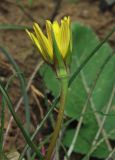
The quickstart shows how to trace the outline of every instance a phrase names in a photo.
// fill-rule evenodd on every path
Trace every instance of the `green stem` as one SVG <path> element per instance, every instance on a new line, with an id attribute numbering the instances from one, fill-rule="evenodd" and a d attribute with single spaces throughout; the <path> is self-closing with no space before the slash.
<path id="1" fill-rule="evenodd" d="M 67 92 L 68 84 L 68 79 L 67 77 L 63 77 L 60 79 L 61 85 L 61 89 L 60 102 L 60 106 L 58 114 L 57 120 L 54 131 L 52 136 L 51 141 L 49 145 L 47 153 L 45 157 L 45 160 L 51 160 L 51 158 L 55 148 L 57 139 L 60 131 L 63 119 L 64 111 L 65 104 Z"/>

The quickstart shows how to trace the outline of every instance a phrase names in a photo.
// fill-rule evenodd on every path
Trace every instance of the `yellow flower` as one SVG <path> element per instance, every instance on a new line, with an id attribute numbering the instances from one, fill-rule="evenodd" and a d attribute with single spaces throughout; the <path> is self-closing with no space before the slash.
<path id="1" fill-rule="evenodd" d="M 43 58 L 47 63 L 53 64 L 56 62 L 54 62 L 56 58 L 54 51 L 53 44 L 53 36 L 51 35 L 54 35 L 56 43 L 63 61 L 66 61 L 67 55 L 68 57 L 69 52 L 71 52 L 72 48 L 71 36 L 70 21 L 70 17 L 65 17 L 61 20 L 61 24 L 59 25 L 57 21 L 55 21 L 52 23 L 48 20 L 46 20 L 46 30 L 47 36 L 44 35 L 41 29 L 37 23 L 34 23 L 33 27 L 34 31 L 34 33 L 29 32 L 31 31 L 26 30 L 28 34 L 33 42 L 37 47 L 39 51 Z"/>

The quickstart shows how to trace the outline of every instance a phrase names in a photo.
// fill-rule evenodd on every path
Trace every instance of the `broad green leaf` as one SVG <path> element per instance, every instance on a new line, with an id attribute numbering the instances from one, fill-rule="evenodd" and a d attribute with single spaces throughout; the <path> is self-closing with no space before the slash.
<path id="1" fill-rule="evenodd" d="M 86 127 L 82 127 L 79 134 L 78 139 L 75 146 L 77 146 L 74 149 L 75 152 L 85 154 L 89 151 L 91 144 L 93 140 L 93 138 L 95 135 L 95 130 L 96 132 L 95 126 L 92 126 L 92 128 L 88 126 L 84 126 Z M 106 143 L 102 143 L 98 148 L 92 155 L 92 156 L 102 158 L 108 157 L 106 156 L 110 153 L 107 150 L 107 148 L 105 144 Z M 67 132 L 66 130 L 66 135 L 64 139 L 64 143 L 66 147 L 69 147 L 71 143 L 72 139 L 74 135 L 74 130 L 68 130 Z M 84 128 L 87 127 L 88 127 L 88 129 Z M 90 129 L 89 131 L 87 130 Z"/>

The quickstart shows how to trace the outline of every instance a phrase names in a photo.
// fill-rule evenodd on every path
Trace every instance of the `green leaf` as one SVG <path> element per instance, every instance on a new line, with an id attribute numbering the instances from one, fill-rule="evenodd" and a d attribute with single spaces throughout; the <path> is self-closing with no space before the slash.
<path id="1" fill-rule="evenodd" d="M 24 26 L 12 24 L 0 24 L 0 30 L 19 30 L 32 29 L 32 27 L 28 26 Z"/>
<path id="2" fill-rule="evenodd" d="M 74 151 L 78 153 L 86 154 L 89 150 L 92 142 L 93 140 L 94 135 L 95 137 L 95 133 L 96 129 L 95 126 L 91 126 L 91 127 L 87 125 L 87 126 L 81 128 L 78 138 L 77 143 L 75 145 Z M 107 150 L 107 148 L 105 144 L 106 143 L 102 143 L 98 148 L 98 149 L 91 155 L 99 158 L 103 158 L 108 157 L 106 156 L 110 153 Z M 71 143 L 72 139 L 74 135 L 74 130 L 70 130 L 66 131 L 66 136 L 64 138 L 63 144 L 64 143 L 66 147 L 69 147 Z M 89 128 L 86 128 L 87 127 Z"/>
<path id="3" fill-rule="evenodd" d="M 107 132 L 109 133 L 112 129 L 112 128 L 115 129 L 115 111 L 114 109 L 113 111 L 114 107 L 109 114 L 105 124 L 104 126 Z M 115 134 L 112 134 L 111 137 L 111 139 L 115 140 Z M 114 106 L 115 108 L 115 103 Z"/>
<path id="4" fill-rule="evenodd" d="M 72 75 L 75 72 L 79 65 L 83 63 L 85 59 L 89 56 L 93 49 L 99 44 L 99 40 L 91 28 L 82 25 L 77 23 L 76 23 L 72 25 L 73 35 L 73 51 L 72 55 L 71 72 Z M 93 92 L 92 99 L 98 114 L 103 118 L 102 112 L 104 112 L 107 104 L 109 100 L 114 82 L 115 82 L 115 76 L 114 72 L 115 68 L 115 57 L 113 56 L 106 65 L 103 70 L 98 80 L 95 88 Z M 68 90 L 68 96 L 65 109 L 65 114 L 68 116 L 72 118 L 76 118 L 79 120 L 80 115 L 84 105 L 87 98 L 87 95 L 86 90 L 84 86 L 83 80 L 80 75 L 78 75 Z M 74 151 L 78 151 L 77 152 L 86 154 L 88 151 L 98 129 L 98 125 L 95 119 L 95 117 L 91 109 L 90 104 L 89 105 L 87 111 L 85 114 L 82 128 L 79 135 L 78 140 L 74 149 Z M 100 68 L 108 56 L 112 51 L 112 49 L 106 42 L 90 60 L 85 66 L 82 70 L 87 86 L 90 88 L 95 79 Z M 45 82 L 47 87 L 51 92 L 53 96 L 56 96 L 59 92 L 59 85 L 58 81 L 55 76 L 55 74 L 48 65 L 43 65 L 40 72 Z M 100 147 L 92 154 L 98 157 L 106 157 L 108 153 L 108 151 L 105 143 L 104 143 L 100 145 Z M 111 121 L 115 122 L 115 117 L 114 115 L 111 119 L 109 115 L 108 115 L 105 126 L 107 133 L 108 133 L 115 128 L 114 124 L 111 125 Z M 70 145 L 69 137 L 72 141 L 73 134 L 69 131 L 68 130 L 66 137 L 67 140 L 68 138 L 69 144 L 65 139 L 64 141 L 66 146 Z M 81 135 L 86 137 L 84 139 L 80 138 Z M 115 138 L 112 134 L 111 138 L 113 139 Z M 102 136 L 99 137 L 102 138 Z M 86 135 L 84 134 L 87 133 Z"/>

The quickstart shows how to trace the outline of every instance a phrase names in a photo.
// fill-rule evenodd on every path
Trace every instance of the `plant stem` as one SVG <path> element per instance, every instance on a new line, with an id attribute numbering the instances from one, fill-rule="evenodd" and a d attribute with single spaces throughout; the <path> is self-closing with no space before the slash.
<path id="1" fill-rule="evenodd" d="M 49 145 L 47 153 L 45 157 L 45 160 L 51 160 L 52 156 L 53 153 L 55 148 L 57 139 L 60 131 L 63 119 L 64 111 L 65 104 L 67 92 L 68 84 L 68 78 L 66 77 L 62 77 L 60 80 L 61 84 L 61 88 L 60 101 L 60 106 L 58 114 L 57 120 L 54 131 L 52 136 L 51 141 Z"/>

